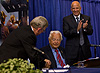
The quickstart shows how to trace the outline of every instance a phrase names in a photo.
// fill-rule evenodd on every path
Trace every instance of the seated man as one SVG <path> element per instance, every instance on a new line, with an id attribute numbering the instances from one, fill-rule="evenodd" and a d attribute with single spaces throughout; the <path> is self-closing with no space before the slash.
<path id="1" fill-rule="evenodd" d="M 51 62 L 51 67 L 49 68 L 61 68 L 65 66 L 66 65 L 66 61 L 64 48 L 60 46 L 60 45 L 62 38 L 62 34 L 58 31 L 51 31 L 49 37 L 49 43 L 50 45 L 44 47 L 39 50 L 45 51 L 44 52 L 47 56 L 48 58 Z M 59 60 L 58 61 L 58 59 L 59 59 Z"/>

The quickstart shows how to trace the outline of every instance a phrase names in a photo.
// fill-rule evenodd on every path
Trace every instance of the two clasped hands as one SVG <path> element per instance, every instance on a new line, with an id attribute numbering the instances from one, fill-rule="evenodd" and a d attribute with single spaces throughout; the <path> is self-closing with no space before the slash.
<path id="1" fill-rule="evenodd" d="M 88 20 L 85 21 L 85 23 L 83 23 L 84 19 L 83 19 L 81 20 L 80 21 L 78 25 L 77 30 L 78 32 L 81 28 L 82 26 L 84 30 L 88 25 Z"/>

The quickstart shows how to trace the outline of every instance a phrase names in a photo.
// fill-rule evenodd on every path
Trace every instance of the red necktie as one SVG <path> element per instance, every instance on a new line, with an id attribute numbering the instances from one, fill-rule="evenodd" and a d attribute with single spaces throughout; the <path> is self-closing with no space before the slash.
<path id="1" fill-rule="evenodd" d="M 66 65 L 64 64 L 62 59 L 61 58 L 60 54 L 59 54 L 57 49 L 55 50 L 57 57 L 57 59 L 60 65 L 63 67 Z"/>

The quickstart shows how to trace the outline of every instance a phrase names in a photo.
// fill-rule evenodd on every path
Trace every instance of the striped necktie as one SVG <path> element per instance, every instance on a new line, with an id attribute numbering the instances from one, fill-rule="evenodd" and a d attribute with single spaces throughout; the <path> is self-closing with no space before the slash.
<path id="1" fill-rule="evenodd" d="M 66 65 L 64 64 L 62 59 L 61 58 L 60 54 L 59 54 L 57 49 L 55 50 L 57 58 L 57 59 L 60 65 L 63 67 Z"/>

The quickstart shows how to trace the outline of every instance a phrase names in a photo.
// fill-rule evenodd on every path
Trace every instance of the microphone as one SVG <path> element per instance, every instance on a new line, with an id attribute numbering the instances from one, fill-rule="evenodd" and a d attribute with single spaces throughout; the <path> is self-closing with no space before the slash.
<path id="1" fill-rule="evenodd" d="M 33 49 L 43 54 L 45 54 L 45 53 L 37 48 L 32 46 Z"/>
<path id="2" fill-rule="evenodd" d="M 48 55 L 39 49 L 33 46 L 32 47 L 32 48 L 40 53 L 45 56 L 46 56 L 46 58 L 50 59 Z"/>

